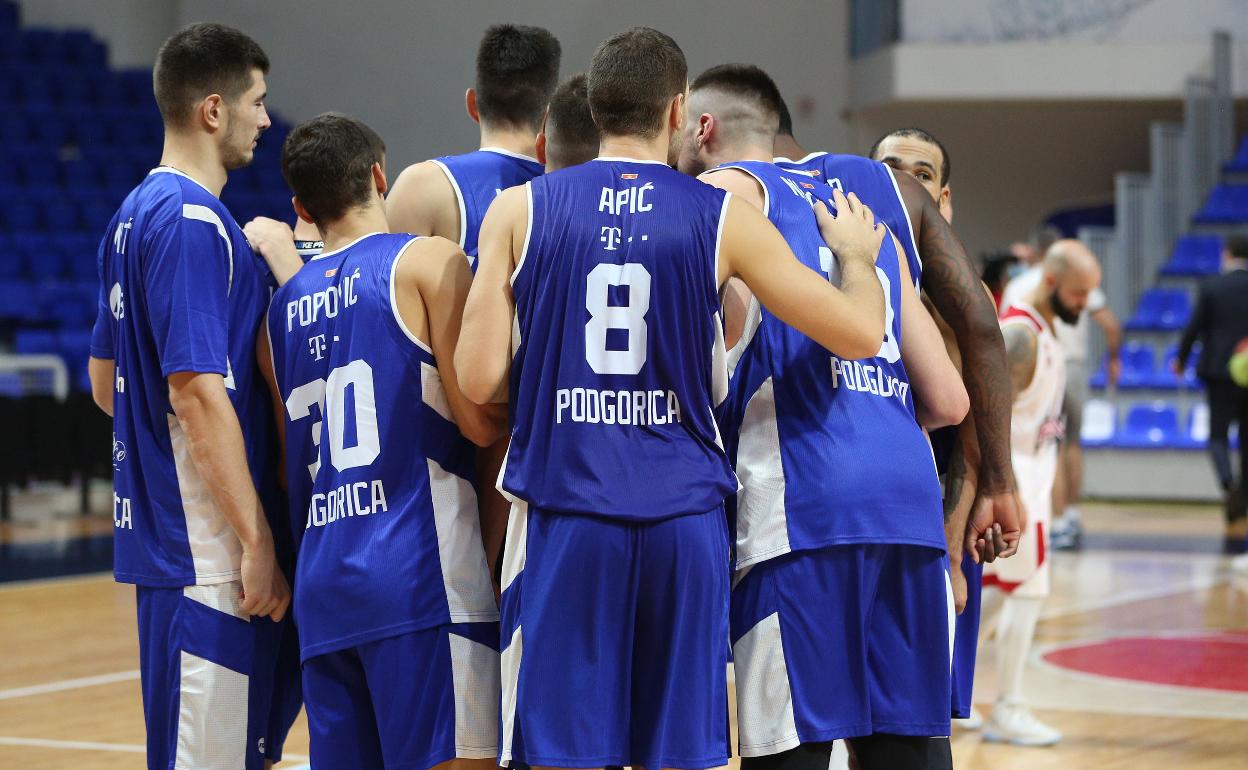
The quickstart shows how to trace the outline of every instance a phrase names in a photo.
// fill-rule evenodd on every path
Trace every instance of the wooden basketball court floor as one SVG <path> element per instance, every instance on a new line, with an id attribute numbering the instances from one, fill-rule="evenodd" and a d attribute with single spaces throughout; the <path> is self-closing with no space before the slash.
<path id="1" fill-rule="evenodd" d="M 1220 554 L 1218 511 L 1209 507 L 1085 505 L 1088 533 L 1083 550 L 1056 554 L 1053 597 L 1046 604 L 1026 682 L 1038 715 L 1063 731 L 1066 739 L 1056 748 L 1032 749 L 985 744 L 976 733 L 954 731 L 955 767 L 968 770 L 1034 770 L 1049 769 L 1144 770 L 1248 768 L 1248 577 L 1231 575 L 1228 558 Z M 138 676 L 133 587 L 114 584 L 107 573 L 0 583 L 0 769 L 9 770 L 142 768 L 143 727 Z M 69 518 L 40 515 L 0 526 L 0 576 L 31 547 L 46 561 L 77 552 L 82 541 L 104 542 L 112 530 L 108 517 Z M 992 643 L 981 651 L 975 697 L 983 711 L 995 691 Z M 308 749 L 307 723 L 302 715 L 289 738 L 283 769 L 305 767 Z"/>

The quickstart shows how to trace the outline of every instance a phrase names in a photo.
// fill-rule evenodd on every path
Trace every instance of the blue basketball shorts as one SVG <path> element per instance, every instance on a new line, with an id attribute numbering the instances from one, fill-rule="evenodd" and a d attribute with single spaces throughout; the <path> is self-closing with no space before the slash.
<path id="1" fill-rule="evenodd" d="M 303 664 L 303 685 L 311 742 L 311 765 L 318 768 L 351 768 L 355 770 L 423 770 L 453 759 L 485 759 L 497 756 L 499 672 L 497 623 L 449 624 L 388 637 L 311 657 Z"/>
<path id="2" fill-rule="evenodd" d="M 266 618 L 250 618 L 239 613 L 241 582 L 235 581 L 213 585 L 175 588 L 136 587 L 141 682 L 147 738 L 147 767 L 151 770 L 259 770 L 266 759 L 280 758 L 283 740 L 298 711 L 298 705 L 275 706 L 274 702 L 297 697 L 288 687 L 283 691 L 278 678 L 289 679 L 293 666 L 279 666 L 285 623 L 274 623 Z"/>
<path id="3" fill-rule="evenodd" d="M 970 557 L 964 555 L 962 567 L 967 586 L 967 601 L 963 612 L 956 618 L 951 676 L 952 682 L 952 714 L 954 718 L 966 718 L 970 715 L 980 622 L 983 566 L 974 562 Z"/>
<path id="4" fill-rule="evenodd" d="M 503 717 L 501 762 L 585 769 L 615 765 L 698 770 L 728 763 L 727 663 L 730 556 L 724 509 L 643 523 L 544 511 L 516 502 L 510 515 L 504 560 L 502 616 Z"/>
<path id="5" fill-rule="evenodd" d="M 741 757 L 767 756 L 808 743 L 883 733 L 918 736 L 949 735 L 952 598 L 944 549 L 896 544 L 855 544 L 787 554 L 754 565 L 738 573 L 732 596 L 731 618 Z"/>

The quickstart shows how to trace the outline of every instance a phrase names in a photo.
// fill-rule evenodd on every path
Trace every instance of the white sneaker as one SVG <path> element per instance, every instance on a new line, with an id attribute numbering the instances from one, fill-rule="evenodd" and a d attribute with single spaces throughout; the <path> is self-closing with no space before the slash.
<path id="1" fill-rule="evenodd" d="M 1059 742 L 1062 737 L 1060 732 L 1038 720 L 1027 706 L 996 703 L 983 732 L 984 740 L 991 742 L 1009 743 L 1020 746 L 1050 746 Z"/>
<path id="2" fill-rule="evenodd" d="M 973 707 L 971 707 L 967 718 L 956 718 L 951 720 L 952 724 L 959 729 L 967 731 L 976 731 L 981 729 L 984 725 L 984 719 L 981 713 Z"/>
<path id="3" fill-rule="evenodd" d="M 1234 557 L 1231 561 L 1231 568 L 1234 573 L 1248 574 L 1248 552 Z"/>

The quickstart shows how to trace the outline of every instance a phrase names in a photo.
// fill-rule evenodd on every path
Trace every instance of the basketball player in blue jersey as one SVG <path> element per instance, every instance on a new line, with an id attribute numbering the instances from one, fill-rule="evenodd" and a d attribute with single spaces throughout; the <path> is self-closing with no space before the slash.
<path id="1" fill-rule="evenodd" d="M 279 756 L 285 730 L 270 734 L 274 658 L 290 594 L 273 541 L 282 539 L 266 517 L 278 507 L 272 462 L 277 452 L 267 398 L 255 361 L 256 332 L 269 296 L 265 271 L 218 197 L 230 171 L 250 163 L 259 135 L 270 125 L 264 104 L 269 61 L 256 42 L 233 28 L 197 23 L 170 37 L 158 53 L 152 80 L 166 130 L 161 162 L 123 201 L 100 246 L 101 300 L 91 346 L 93 392 L 107 394 L 101 406 L 114 417 L 115 438 L 129 449 L 114 471 L 115 579 L 136 584 L 142 684 L 149 768 L 259 768 Z"/>
<path id="2" fill-rule="evenodd" d="M 552 96 L 537 142 L 537 154 L 548 173 L 588 162 L 598 155 L 600 136 L 589 107 L 585 74 L 578 73 L 563 81 Z"/>
<path id="3" fill-rule="evenodd" d="M 315 223 L 326 247 L 276 292 L 266 318 L 273 370 L 270 384 L 283 406 L 279 416 L 285 432 L 287 482 L 292 513 L 304 521 L 295 588 L 313 766 L 331 768 L 429 768 L 461 758 L 463 767 L 490 768 L 497 753 L 498 614 L 482 541 L 473 483 L 473 442 L 485 446 L 503 434 L 503 409 L 478 407 L 461 395 L 452 361 L 471 274 L 461 249 L 445 239 L 388 233 L 383 201 L 386 185 L 377 135 L 358 120 L 328 113 L 296 127 L 283 146 L 283 171 L 301 218 Z"/>
<path id="4" fill-rule="evenodd" d="M 890 181 L 879 172 L 888 172 L 878 163 L 854 156 L 807 152 L 795 141 L 790 114 L 781 100 L 780 128 L 773 150 L 780 165 L 818 173 L 828 183 L 838 180 L 844 188 L 855 191 L 890 228 L 908 217 L 913 238 L 905 238 L 902 224 L 895 231 L 914 269 L 911 276 L 919 282 L 954 333 L 963 355 L 965 378 L 980 453 L 979 484 L 970 520 L 979 547 L 988 547 L 993 523 L 999 524 L 1006 547 L 1000 558 L 1015 553 L 1021 533 L 1020 506 L 1011 469 L 1010 428 L 1009 377 L 995 307 L 982 293 L 982 283 L 951 226 L 929 194 L 908 174 L 892 172 Z"/>
<path id="5" fill-rule="evenodd" d="M 833 739 L 849 738 L 861 768 L 926 768 L 928 737 L 948 733 L 949 616 L 938 481 L 918 420 L 929 428 L 958 423 L 969 407 L 964 386 L 914 288 L 902 250 L 889 238 L 875 266 L 886 293 L 886 336 L 875 355 L 856 362 L 828 356 L 825 350 L 749 301 L 726 304 L 728 313 L 745 315 L 744 324 L 730 317 L 728 327 L 747 330 L 729 355 L 734 364 L 728 400 L 719 415 L 741 485 L 735 508 L 737 578 L 731 613 L 742 765 L 759 768 L 804 766 L 826 768 Z M 693 82 L 679 168 L 754 204 L 776 225 L 805 266 L 835 278 L 838 266 L 819 238 L 811 203 L 830 198 L 834 188 L 803 173 L 784 170 L 770 161 L 778 117 L 779 91 L 762 69 L 732 63 L 707 70 Z M 788 698 L 776 699 L 779 686 L 788 689 Z"/>
<path id="6" fill-rule="evenodd" d="M 479 45 L 476 62 L 475 86 L 466 91 L 465 104 L 469 116 L 480 128 L 480 149 L 466 154 L 436 158 L 408 167 L 398 176 L 387 200 L 387 217 L 392 231 L 443 237 L 458 244 L 467 255 L 474 273 L 477 265 L 478 233 L 488 208 L 500 191 L 523 183 L 543 173 L 543 165 L 537 158 L 536 143 L 545 111 L 558 82 L 561 44 L 549 31 L 538 27 L 501 24 L 487 28 Z M 505 441 L 479 452 L 478 491 L 483 509 L 491 519 L 506 520 L 508 505 L 494 487 L 506 448 Z M 500 533 L 497 541 L 488 533 L 486 546 L 493 564 L 501 551 L 503 526 L 488 528 Z"/>
<path id="7" fill-rule="evenodd" d="M 588 99 L 602 138 L 599 158 L 501 193 L 481 228 L 481 262 L 467 303 L 456 363 L 465 393 L 478 404 L 506 398 L 511 406 L 511 443 L 500 485 L 514 501 L 504 560 L 502 616 L 503 664 L 502 763 L 579 768 L 626 765 L 650 768 L 709 768 L 728 762 L 725 665 L 728 645 L 729 546 L 722 501 L 737 488 L 711 411 L 727 389 L 717 291 L 730 276 L 739 275 L 772 311 L 840 355 L 856 358 L 875 353 L 883 336 L 884 304 L 873 261 L 885 232 L 862 205 L 837 193 L 835 220 L 821 204 L 817 212 L 829 247 L 842 258 L 841 289 L 799 264 L 776 229 L 752 207 L 669 168 L 683 122 L 687 73 L 684 55 L 671 38 L 650 28 L 637 28 L 612 36 L 596 49 L 588 74 Z"/>

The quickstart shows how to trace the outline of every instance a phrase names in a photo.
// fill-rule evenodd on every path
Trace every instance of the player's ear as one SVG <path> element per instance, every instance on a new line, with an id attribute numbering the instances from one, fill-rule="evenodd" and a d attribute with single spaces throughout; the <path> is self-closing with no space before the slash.
<path id="1" fill-rule="evenodd" d="M 372 179 L 379 196 L 384 197 L 388 189 L 388 183 L 386 178 L 384 169 L 380 162 L 374 162 L 371 167 Z"/>
<path id="2" fill-rule="evenodd" d="M 219 94 L 210 94 L 197 105 L 196 111 L 201 122 L 211 131 L 215 131 L 221 127 L 225 119 L 225 102 Z"/>
<path id="3" fill-rule="evenodd" d="M 298 217 L 304 221 L 315 225 L 313 218 L 297 197 L 292 197 L 292 204 Z"/>
<path id="4" fill-rule="evenodd" d="M 686 117 L 686 93 L 682 92 L 674 96 L 669 106 L 668 122 L 670 127 L 673 131 L 678 133 L 683 129 Z"/>
<path id="5" fill-rule="evenodd" d="M 947 222 L 952 223 L 953 210 L 952 209 L 952 195 L 950 187 L 947 185 L 942 188 L 938 204 L 940 212 Z"/>
<path id="6" fill-rule="evenodd" d="M 469 87 L 465 94 L 465 104 L 467 112 L 471 119 L 476 123 L 480 124 L 480 119 L 477 102 L 477 98 L 475 88 Z"/>
<path id="7" fill-rule="evenodd" d="M 535 147 L 536 157 L 539 163 L 544 166 L 547 164 L 547 138 L 544 126 L 543 130 L 537 135 Z"/>
<path id="8" fill-rule="evenodd" d="M 699 149 L 704 148 L 711 138 L 714 133 L 717 129 L 717 124 L 714 117 L 708 113 L 702 113 L 698 119 L 698 124 L 695 135 L 696 145 Z"/>

